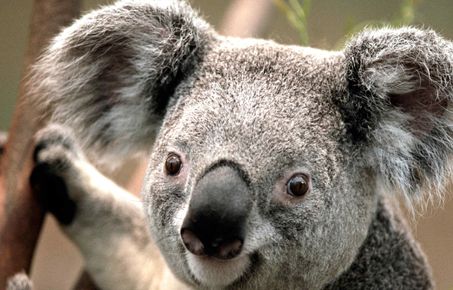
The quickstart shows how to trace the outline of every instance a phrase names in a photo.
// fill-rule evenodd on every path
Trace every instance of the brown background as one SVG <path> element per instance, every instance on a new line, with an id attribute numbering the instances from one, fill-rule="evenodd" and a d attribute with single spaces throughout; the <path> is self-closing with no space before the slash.
<path id="1" fill-rule="evenodd" d="M 0 130 L 7 130 L 14 106 L 28 34 L 28 27 L 31 10 L 31 0 L 0 0 Z M 398 14 L 401 1 L 389 0 L 374 1 L 352 0 L 339 1 L 329 0 L 313 0 L 312 9 L 309 15 L 308 24 L 311 46 L 323 48 L 331 48 L 337 46 L 348 27 L 353 23 L 372 20 L 392 20 Z M 429 261 L 432 265 L 438 289 L 453 290 L 453 192 L 451 192 L 443 204 L 428 209 L 423 216 L 411 221 L 414 232 L 428 256 Z M 53 220 L 49 218 L 46 223 L 45 232 L 40 241 L 33 269 L 33 278 L 37 290 L 52 289 L 69 289 L 81 269 L 82 259 L 73 247 L 58 231 Z M 419 1 L 416 18 L 418 23 L 431 27 L 449 39 L 453 39 L 453 1 L 445 0 Z M 275 8 L 265 26 L 263 36 L 284 43 L 297 44 L 299 40 L 297 32 L 291 28 L 284 15 Z M 224 0 L 191 0 L 192 4 L 197 7 L 211 24 L 218 27 L 230 1 Z M 112 1 L 98 0 L 90 0 L 84 2 L 84 11 Z"/>

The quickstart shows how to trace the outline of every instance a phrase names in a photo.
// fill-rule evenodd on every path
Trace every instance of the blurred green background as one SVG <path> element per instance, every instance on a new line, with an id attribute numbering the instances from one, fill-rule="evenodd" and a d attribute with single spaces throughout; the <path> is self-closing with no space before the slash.
<path id="1" fill-rule="evenodd" d="M 392 22 L 400 17 L 403 0 L 382 0 L 378 1 L 364 0 L 346 0 L 342 1 L 326 0 L 311 0 L 311 7 L 306 19 L 306 25 L 310 46 L 329 49 L 338 47 L 347 32 L 358 23 L 385 21 Z M 23 59 L 27 42 L 32 0 L 0 0 L 0 130 L 8 130 L 17 95 L 19 82 L 23 68 Z M 429 210 L 425 216 L 417 222 L 412 222 L 415 234 L 425 250 L 434 269 L 434 273 L 439 289 L 453 289 L 453 203 L 450 197 L 450 201 L 445 203 L 444 209 Z M 72 246 L 59 235 L 53 226 L 41 240 L 34 269 L 34 280 L 38 289 L 67 289 L 69 284 L 74 280 L 81 263 L 80 257 L 75 252 Z M 432 28 L 447 38 L 453 39 L 453 1 L 445 0 L 415 0 L 415 24 Z M 289 22 L 285 13 L 275 7 L 266 21 L 262 37 L 270 38 L 282 43 L 297 44 L 301 42 L 300 33 Z M 225 0 L 191 0 L 190 2 L 201 11 L 207 21 L 218 28 L 231 1 Z M 86 0 L 83 7 L 84 11 L 112 2 L 104 0 Z"/>

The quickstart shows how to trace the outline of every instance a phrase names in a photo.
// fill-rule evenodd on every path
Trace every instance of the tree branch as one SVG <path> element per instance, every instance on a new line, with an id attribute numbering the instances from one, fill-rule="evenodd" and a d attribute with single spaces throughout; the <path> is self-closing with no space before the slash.
<path id="1" fill-rule="evenodd" d="M 29 97 L 28 80 L 27 76 L 31 65 L 51 38 L 59 31 L 62 26 L 67 25 L 79 14 L 79 0 L 35 0 L 31 19 L 30 36 L 25 62 L 23 77 L 20 84 L 18 101 L 13 116 L 12 125 L 9 131 L 9 136 L 4 149 L 4 153 L 0 161 L 0 278 L 0 289 L 5 288 L 7 278 L 22 270 L 29 271 L 33 254 L 40 231 L 44 214 L 37 201 L 30 191 L 28 179 L 32 166 L 31 154 L 33 145 L 32 140 L 34 134 L 41 126 L 33 109 L 27 106 L 25 100 Z"/>

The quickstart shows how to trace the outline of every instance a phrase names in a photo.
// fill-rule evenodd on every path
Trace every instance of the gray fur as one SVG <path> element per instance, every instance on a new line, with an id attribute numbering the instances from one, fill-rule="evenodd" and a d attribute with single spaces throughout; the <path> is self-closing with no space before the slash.
<path id="1" fill-rule="evenodd" d="M 432 31 L 412 28 L 403 29 L 381 29 L 377 31 L 366 31 L 356 37 L 348 44 L 345 53 L 348 63 L 347 71 L 350 90 L 362 94 L 367 97 L 350 95 L 342 98 L 353 115 L 370 114 L 364 123 L 360 117 L 357 122 L 350 122 L 355 128 L 348 128 L 361 138 L 367 138 L 370 144 L 365 161 L 374 165 L 380 177 L 380 183 L 385 184 L 385 191 L 397 190 L 402 192 L 407 199 L 435 200 L 442 196 L 444 190 L 443 186 L 451 176 L 452 170 L 449 158 L 453 149 L 452 113 L 453 85 L 452 73 L 453 69 L 453 44 L 445 40 Z"/>
<path id="2" fill-rule="evenodd" d="M 384 199 L 378 203 L 376 215 L 371 223 L 368 235 L 362 246 L 356 259 L 349 269 L 334 281 L 324 288 L 325 290 L 342 289 L 352 290 L 357 289 L 430 289 L 434 287 L 431 274 L 427 267 L 427 262 L 419 247 L 414 241 L 412 236 L 408 231 L 408 227 L 399 215 L 399 209 L 395 208 L 389 201 Z"/>
<path id="3" fill-rule="evenodd" d="M 110 164 L 122 156 L 148 151 L 175 85 L 191 70 L 210 33 L 208 25 L 198 18 L 187 5 L 181 2 L 155 1 L 127 1 L 121 1 L 84 16 L 57 36 L 37 64 L 31 82 L 40 84 L 35 89 L 36 98 L 32 100 L 47 116 L 50 112 L 55 122 L 66 124 L 75 130 L 78 135 L 83 135 L 82 146 L 89 147 L 96 152 L 96 158 L 98 162 L 106 161 Z"/>
<path id="4" fill-rule="evenodd" d="M 444 184 L 451 176 L 452 130 L 452 44 L 431 31 L 412 28 L 366 30 L 351 40 L 344 51 L 334 52 L 277 44 L 271 41 L 231 38 L 218 35 L 182 1 L 123 1 L 86 15 L 57 37 L 36 67 L 35 76 L 40 84 L 36 89 L 42 109 L 52 111 L 51 121 L 70 127 L 86 152 L 96 152 L 104 162 L 115 163 L 127 154 L 150 149 L 150 161 L 142 192 L 146 219 L 134 211 L 138 201 L 130 201 L 123 192 L 94 169 L 83 155 L 61 154 L 70 171 L 56 173 L 68 183 L 68 195 L 79 204 L 74 224 L 64 228 L 87 259 L 88 268 L 101 289 L 157 289 L 163 282 L 176 283 L 173 275 L 187 287 L 202 289 L 432 289 L 430 270 L 420 249 L 407 230 L 397 210 L 387 205 L 386 195 L 398 190 L 409 200 L 428 200 L 441 196 Z M 239 258 L 223 262 L 199 259 L 184 248 L 179 234 L 194 188 L 204 172 L 214 164 L 225 161 L 237 164 L 245 173 L 253 197 L 242 254 Z M 286 183 L 296 172 L 311 176 L 311 191 L 301 199 L 286 194 Z M 166 176 L 164 163 L 169 152 L 180 155 L 184 165 L 177 176 Z M 160 260 L 144 231 L 148 230 L 172 274 L 162 274 L 154 268 Z M 55 156 L 48 147 L 37 162 L 47 162 Z M 102 266 L 113 260 L 122 261 L 108 272 Z M 45 141 L 49 133 L 44 132 L 39 139 Z M 100 227 L 104 236 L 95 235 Z"/>

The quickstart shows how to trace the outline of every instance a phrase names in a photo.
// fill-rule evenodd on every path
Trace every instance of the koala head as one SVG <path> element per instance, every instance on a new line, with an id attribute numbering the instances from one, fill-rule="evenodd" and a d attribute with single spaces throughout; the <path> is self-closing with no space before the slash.
<path id="1" fill-rule="evenodd" d="M 430 198 L 440 194 L 451 169 L 449 159 L 453 148 L 452 105 L 453 45 L 431 31 L 411 28 L 367 30 L 352 39 L 343 51 L 333 52 L 304 47 L 280 45 L 270 41 L 224 37 L 219 35 L 186 4 L 178 1 L 121 1 L 84 16 L 56 38 L 36 67 L 34 78 L 39 80 L 35 95 L 40 107 L 50 112 L 51 120 L 70 126 L 85 147 L 97 161 L 112 164 L 131 154 L 149 153 L 150 161 L 142 192 L 151 233 L 171 269 L 183 281 L 200 288 L 256 288 L 283 289 L 285 285 L 306 285 L 306 289 L 318 289 L 337 276 L 351 264 L 365 238 L 380 195 L 398 191 L 409 200 Z"/>

